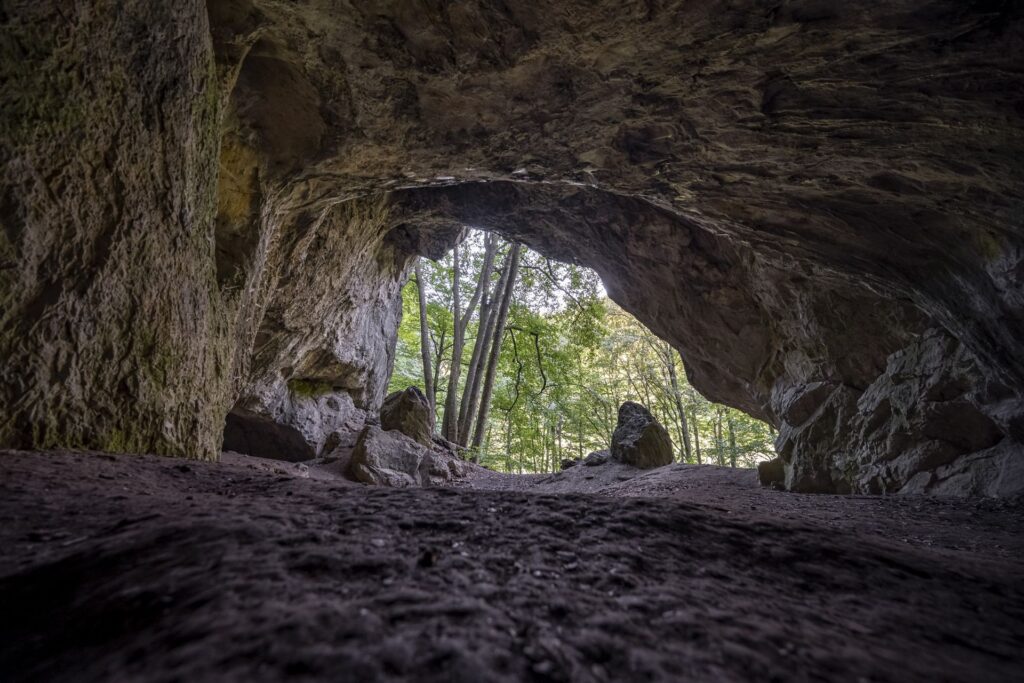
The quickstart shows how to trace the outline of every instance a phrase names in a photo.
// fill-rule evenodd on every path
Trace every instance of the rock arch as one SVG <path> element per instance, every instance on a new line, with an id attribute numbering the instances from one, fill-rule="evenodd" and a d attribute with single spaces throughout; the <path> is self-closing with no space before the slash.
<path id="1" fill-rule="evenodd" d="M 778 424 L 788 486 L 806 491 L 930 491 L 1004 495 L 1024 489 L 1022 390 L 1024 385 L 1021 200 L 1023 19 L 1017 3 L 729 2 L 381 2 L 345 9 L 320 4 L 222 0 L 160 8 L 139 0 L 106 14 L 79 7 L 70 16 L 44 4 L 19 10 L 1 28 L 12 96 L 3 111 L 3 200 L 0 443 L 18 447 L 72 446 L 215 457 L 226 413 L 292 429 L 316 450 L 336 426 L 378 406 L 390 367 L 398 290 L 413 253 L 439 254 L 467 222 L 497 230 L 554 256 L 588 263 L 603 275 L 614 298 L 680 349 L 699 390 Z"/>

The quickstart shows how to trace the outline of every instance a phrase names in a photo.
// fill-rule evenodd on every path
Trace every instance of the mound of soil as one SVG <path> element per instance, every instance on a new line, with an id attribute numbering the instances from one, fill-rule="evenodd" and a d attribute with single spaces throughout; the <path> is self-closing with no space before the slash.
<path id="1" fill-rule="evenodd" d="M 517 478 L 479 471 L 462 489 L 376 489 L 233 455 L 228 463 L 204 464 L 146 456 L 3 452 L 0 463 L 0 681 L 254 680 L 410 681 L 833 680 L 870 681 L 1018 681 L 1024 664 L 1024 579 L 1019 504 L 811 496 L 762 491 L 743 479 L 748 473 L 671 466 L 609 484 L 599 493 L 544 493 L 577 476 Z"/>

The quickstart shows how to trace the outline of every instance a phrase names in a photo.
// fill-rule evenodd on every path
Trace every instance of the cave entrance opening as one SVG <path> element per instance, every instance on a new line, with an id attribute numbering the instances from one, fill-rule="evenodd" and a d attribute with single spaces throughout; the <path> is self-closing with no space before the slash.
<path id="1" fill-rule="evenodd" d="M 437 261 L 421 257 L 402 290 L 403 312 L 389 394 L 418 386 L 434 409 L 434 435 L 460 446 L 463 457 L 496 471 L 521 474 L 554 472 L 609 448 L 622 403 L 629 401 L 644 405 L 665 429 L 671 441 L 671 462 L 749 467 L 774 457 L 774 429 L 738 410 L 708 401 L 689 384 L 680 354 L 610 299 L 597 272 L 580 265 L 556 261 L 493 233 L 468 228 L 465 239 Z"/>

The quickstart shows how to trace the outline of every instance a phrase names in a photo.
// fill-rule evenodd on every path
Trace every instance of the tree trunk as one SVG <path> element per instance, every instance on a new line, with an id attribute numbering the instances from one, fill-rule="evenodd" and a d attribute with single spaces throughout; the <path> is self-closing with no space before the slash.
<path id="1" fill-rule="evenodd" d="M 506 426 L 505 449 L 505 469 L 507 473 L 512 473 L 511 456 L 511 410 L 506 415 Z"/>
<path id="2" fill-rule="evenodd" d="M 431 354 L 429 344 L 429 333 L 426 297 L 421 261 L 418 257 L 415 266 L 415 275 L 417 283 L 419 302 L 420 342 L 424 381 L 424 392 L 430 403 L 431 413 L 435 411 L 434 401 L 435 397 L 433 376 L 431 364 Z"/>
<path id="3" fill-rule="evenodd" d="M 458 319 L 464 335 L 474 311 L 484 292 L 489 284 L 489 279 L 493 266 L 493 259 L 497 244 L 496 240 L 493 235 L 488 234 L 485 240 L 484 263 L 481 271 L 481 275 L 478 279 L 472 295 L 465 312 L 460 319 Z"/>
<path id="4" fill-rule="evenodd" d="M 461 312 L 460 289 L 460 279 L 461 273 L 459 247 L 457 243 L 452 251 L 453 261 L 453 288 L 452 292 L 453 300 L 453 340 L 452 357 L 446 396 L 442 428 L 442 433 L 445 438 L 452 442 L 458 442 L 458 428 L 456 414 L 458 386 L 461 370 L 461 359 L 463 348 L 463 338 L 460 323 Z"/>
<path id="5" fill-rule="evenodd" d="M 485 256 L 485 266 L 481 275 L 482 293 L 479 323 L 460 404 L 458 419 L 458 429 L 461 446 L 468 445 L 481 382 L 481 368 L 483 357 L 490 345 L 496 316 L 494 302 L 501 296 L 507 275 L 508 259 L 502 269 L 500 278 L 492 293 L 490 289 L 490 277 L 493 270 L 493 263 L 498 241 L 494 240 L 488 244 L 489 256 Z"/>
<path id="6" fill-rule="evenodd" d="M 729 441 L 730 463 L 732 468 L 737 468 L 737 460 L 736 443 L 733 418 L 730 412 L 727 416 L 727 420 Z"/>
<path id="7" fill-rule="evenodd" d="M 724 444 L 722 424 L 722 408 L 716 408 L 715 439 L 716 437 L 716 452 L 718 465 L 725 467 Z"/>
<path id="8" fill-rule="evenodd" d="M 510 253 L 509 272 L 498 310 L 492 344 L 488 358 L 487 369 L 483 387 L 479 412 L 472 444 L 475 449 L 480 447 L 487 422 L 494 382 L 510 305 L 517 275 L 520 255 L 521 245 L 517 243 L 512 246 Z"/>
<path id="9" fill-rule="evenodd" d="M 665 358 L 671 387 L 676 408 L 678 413 L 684 446 L 685 461 L 689 462 L 692 457 L 688 423 L 682 401 L 674 359 L 674 350 L 666 341 L 665 346 Z"/>
<path id="10" fill-rule="evenodd" d="M 564 415 L 560 414 L 558 417 L 556 435 L 557 439 L 556 446 L 556 454 L 557 466 L 560 468 L 563 455 L 563 445 L 562 441 L 564 422 Z"/>
<path id="11" fill-rule="evenodd" d="M 577 412 L 576 416 L 577 438 L 578 455 L 581 460 L 584 458 L 584 437 L 581 412 Z M 582 403 L 582 392 L 577 388 L 577 395 L 579 398 L 579 402 Z"/>
<path id="12" fill-rule="evenodd" d="M 435 354 L 433 376 L 434 380 L 429 397 L 431 405 L 435 410 L 435 420 L 437 416 L 436 412 L 438 384 L 437 380 L 440 376 L 441 367 L 445 349 L 446 330 L 441 329 L 439 343 L 435 345 Z"/>
<path id="13" fill-rule="evenodd" d="M 693 430 L 694 430 L 694 441 L 696 460 L 698 465 L 702 464 L 702 459 L 700 445 L 699 425 L 696 414 L 696 410 L 692 408 L 691 414 Z"/>
<path id="14" fill-rule="evenodd" d="M 638 363 L 635 367 L 640 381 L 640 386 L 642 387 L 643 391 L 645 406 L 653 412 L 655 407 L 653 403 L 650 388 L 650 383 L 648 375 L 644 368 L 640 367 Z"/>

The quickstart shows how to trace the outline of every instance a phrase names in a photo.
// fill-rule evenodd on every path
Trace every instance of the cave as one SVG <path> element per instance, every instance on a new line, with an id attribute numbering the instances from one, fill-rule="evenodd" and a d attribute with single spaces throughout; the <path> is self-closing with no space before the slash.
<path id="1" fill-rule="evenodd" d="M 390 0 L 364 3 L 258 0 L 11 2 L 0 5 L 0 429 L 5 557 L 0 566 L 0 676 L 8 680 L 216 679 L 229 677 L 366 680 L 1012 680 L 1022 675 L 1024 408 L 1024 9 L 1015 0 L 634 0 Z M 561 261 L 594 268 L 612 300 L 680 353 L 689 383 L 708 399 L 743 411 L 777 429 L 772 485 L 680 468 L 676 490 L 621 500 L 446 487 L 405 491 L 311 480 L 293 463 L 223 459 L 223 449 L 306 462 L 375 426 L 391 379 L 403 287 L 417 258 L 438 258 L 462 240 L 469 224 Z M 538 546 L 511 518 L 545 531 Z"/>

